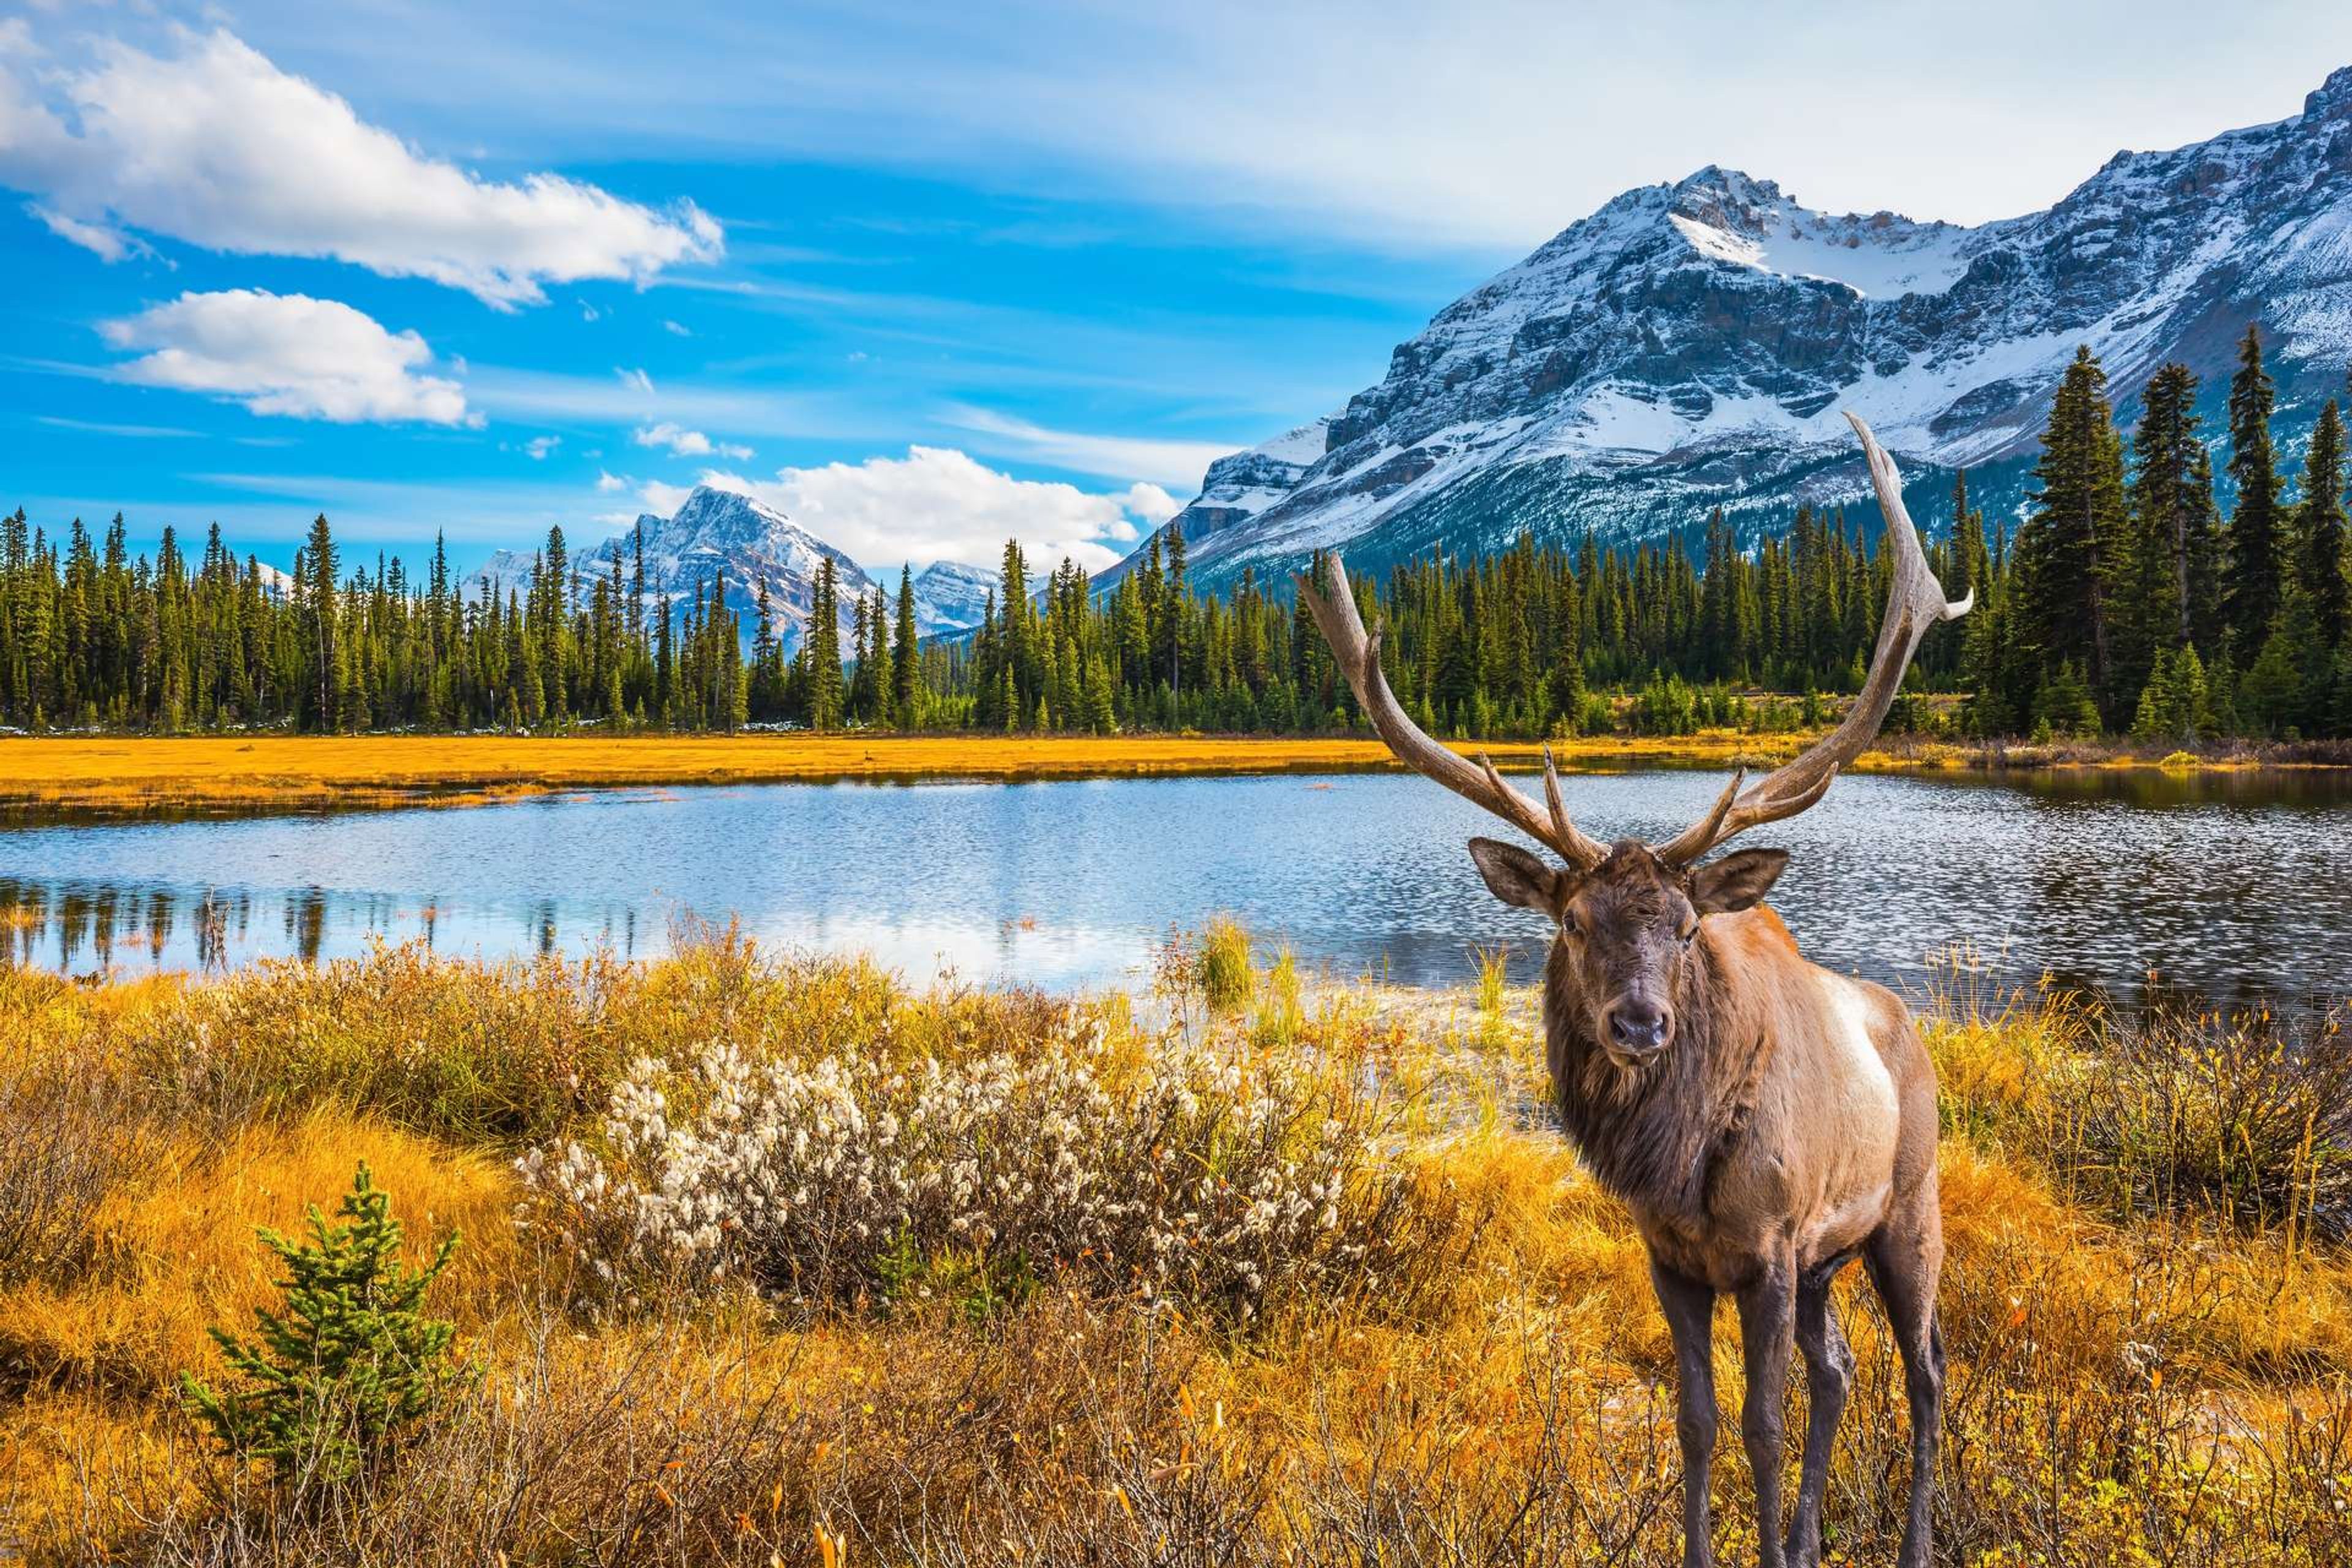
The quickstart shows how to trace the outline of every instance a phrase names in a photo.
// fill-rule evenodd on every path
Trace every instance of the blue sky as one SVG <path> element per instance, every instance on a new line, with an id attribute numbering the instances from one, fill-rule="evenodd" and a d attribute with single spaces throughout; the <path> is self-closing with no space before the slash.
<path id="1" fill-rule="evenodd" d="M 2166 146 L 2286 114 L 2352 47 L 2352 16 L 2255 5 L 2217 30 L 2209 7 L 1975 5 L 1962 30 L 1937 6 L 1781 9 L 1706 5 L 794 5 L 776 16 L 688 3 L 534 8 L 364 0 L 353 4 L 0 7 L 0 500 L 50 528 L 124 510 L 137 541 L 219 520 L 233 544 L 283 565 L 319 509 L 357 549 L 414 553 L 443 528 L 460 563 L 562 527 L 591 539 L 708 478 L 765 496 L 871 564 L 992 557 L 1006 534 L 1099 567 L 1194 491 L 1204 461 L 1339 405 L 1439 307 L 1618 191 L 1718 161 L 1771 177 L 1811 205 L 1977 221 L 2048 204 L 2120 146 Z"/>

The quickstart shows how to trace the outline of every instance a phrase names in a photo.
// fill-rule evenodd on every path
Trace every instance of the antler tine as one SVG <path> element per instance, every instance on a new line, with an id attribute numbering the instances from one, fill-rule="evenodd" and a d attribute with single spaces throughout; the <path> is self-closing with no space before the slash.
<path id="1" fill-rule="evenodd" d="M 1543 764 L 1543 784 L 1547 807 L 1556 833 L 1564 838 L 1578 836 L 1565 807 L 1558 771 L 1551 749 L 1548 743 L 1541 747 Z"/>
<path id="2" fill-rule="evenodd" d="M 1328 594 L 1305 572 L 1297 576 L 1297 588 L 1330 647 L 1359 702 L 1391 751 L 1405 764 L 1507 821 L 1578 869 L 1588 869 L 1606 858 L 1609 849 L 1573 827 L 1559 803 L 1556 779 L 1547 780 L 1549 821 L 1525 795 L 1505 783 L 1490 761 L 1482 755 L 1475 765 L 1428 737 L 1408 718 L 1388 684 L 1378 659 L 1379 634 L 1366 634 L 1339 553 L 1327 556 Z"/>
<path id="3" fill-rule="evenodd" d="M 1838 773 L 1874 740 L 1922 637 L 1938 621 L 1958 618 L 1973 605 L 1973 592 L 1956 602 L 1948 602 L 1926 559 L 1924 548 L 1902 499 L 1900 475 L 1894 461 L 1858 415 L 1846 415 L 1862 442 L 1885 525 L 1887 546 L 1894 553 L 1888 597 L 1866 680 L 1843 721 L 1828 736 L 1741 794 L 1738 777 L 1709 815 L 1657 851 L 1669 863 L 1686 866 L 1732 837 L 1750 827 L 1792 816 L 1818 802 Z"/>

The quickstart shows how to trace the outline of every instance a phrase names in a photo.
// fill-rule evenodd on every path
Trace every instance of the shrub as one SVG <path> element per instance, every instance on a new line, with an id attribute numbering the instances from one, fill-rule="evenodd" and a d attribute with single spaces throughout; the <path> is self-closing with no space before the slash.
<path id="1" fill-rule="evenodd" d="M 932 1279 L 988 1293 L 1061 1270 L 1102 1291 L 1171 1297 L 1246 1320 L 1277 1293 L 1344 1280 L 1366 1266 L 1400 1184 L 1373 1171 L 1370 1107 L 1343 1076 L 1298 1057 L 1244 1058 L 1170 1038 L 1135 1063 L 1110 1044 L 1101 1022 L 1068 1016 L 1043 1049 L 895 1064 L 881 1053 L 847 1048 L 809 1062 L 761 1060 L 730 1046 L 635 1063 L 614 1092 L 599 1137 L 532 1151 L 520 1164 L 543 1224 L 577 1249 L 625 1305 L 654 1281 L 689 1290 L 741 1273 L 768 1293 L 803 1300 L 922 1294 Z"/>
<path id="2" fill-rule="evenodd" d="M 1230 1015 L 1246 1006 L 1255 986 L 1250 942 L 1246 932 L 1232 919 L 1213 920 L 1202 934 L 1198 958 L 1197 981 L 1213 1015 Z"/>
<path id="3" fill-rule="evenodd" d="M 139 1162 L 145 1131 L 118 1081 L 85 1063 L 71 1067 L 54 1059 L 0 1068 L 0 1287 L 31 1279 L 65 1282 L 87 1266 L 93 1249 L 91 1219 L 111 1183 Z"/>
<path id="4" fill-rule="evenodd" d="M 192 1374 L 183 1373 L 183 1398 L 226 1451 L 241 1458 L 268 1460 L 284 1481 L 336 1483 L 352 1478 L 433 1412 L 461 1371 L 449 1353 L 455 1325 L 424 1315 L 424 1298 L 453 1258 L 459 1238 L 454 1231 L 443 1239 L 426 1268 L 411 1271 L 400 1257 L 402 1229 L 363 1162 L 339 1210 L 347 1223 L 330 1226 L 314 1204 L 309 1210 L 310 1243 L 300 1245 L 264 1226 L 258 1237 L 286 1266 L 286 1312 L 259 1311 L 257 1345 L 216 1326 L 212 1332 L 232 1368 L 245 1376 L 247 1386 L 218 1394 Z"/>
<path id="5" fill-rule="evenodd" d="M 2291 1024 L 2260 1013 L 2228 1019 L 2213 1015 L 2113 1024 L 2072 1096 L 2091 1177 L 2108 1187 L 2118 1206 L 2144 1213 L 2168 1212 L 2197 1203 L 2238 1224 L 2309 1226 L 2339 1238 L 2352 1232 L 2352 1043 L 2333 1016 Z"/>

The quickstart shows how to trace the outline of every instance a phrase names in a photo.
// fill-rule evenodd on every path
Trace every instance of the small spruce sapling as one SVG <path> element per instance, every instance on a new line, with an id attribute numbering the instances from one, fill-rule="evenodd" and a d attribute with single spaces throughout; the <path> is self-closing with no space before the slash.
<path id="1" fill-rule="evenodd" d="M 268 1459 L 280 1479 L 339 1482 L 354 1477 L 432 1412 L 467 1370 L 450 1352 L 455 1324 L 425 1315 L 424 1298 L 451 1261 L 460 1238 L 454 1230 L 442 1240 L 426 1268 L 412 1271 L 401 1258 L 402 1227 L 363 1162 L 339 1209 L 345 1223 L 330 1225 L 315 1204 L 308 1209 L 309 1242 L 299 1243 L 265 1226 L 258 1238 L 285 1265 L 285 1311 L 257 1310 L 257 1343 L 215 1325 L 210 1331 L 245 1385 L 219 1393 L 184 1372 L 181 1389 L 186 1404 L 229 1453 L 247 1459 Z"/>

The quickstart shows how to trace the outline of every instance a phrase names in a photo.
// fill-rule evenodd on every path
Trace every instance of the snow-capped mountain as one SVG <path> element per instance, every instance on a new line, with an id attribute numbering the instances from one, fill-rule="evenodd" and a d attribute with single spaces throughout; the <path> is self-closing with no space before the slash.
<path id="1" fill-rule="evenodd" d="M 624 586 L 633 577 L 638 538 L 642 536 L 647 609 L 655 609 L 665 594 L 680 608 L 723 575 L 726 603 L 737 613 L 747 642 L 755 628 L 757 587 L 764 582 L 777 634 L 787 654 L 799 647 L 810 615 L 819 562 L 828 557 L 835 563 L 843 646 L 848 648 L 857 595 L 872 598 L 877 583 L 847 555 L 755 497 L 698 485 L 671 518 L 642 513 L 632 528 L 574 552 L 583 594 L 618 561 Z M 951 634 L 976 626 L 999 574 L 992 570 L 941 561 L 915 574 L 918 630 L 925 637 Z M 467 593 L 526 594 L 537 554 L 501 549 L 467 576 Z M 894 571 L 884 586 L 894 612 L 898 584 Z"/>
<path id="2" fill-rule="evenodd" d="M 1496 550 L 1520 535 L 1635 539 L 1696 526 L 1719 503 L 1746 536 L 1779 524 L 1796 500 L 1860 498 L 1867 485 L 1840 410 L 1855 409 L 1907 463 L 1917 498 L 1942 496 L 1951 468 L 1967 466 L 1995 512 L 2016 503 L 2054 384 L 2080 343 L 2101 355 L 2123 417 L 2157 366 L 2178 358 L 2205 377 L 2206 410 L 2218 414 L 2236 342 L 2251 321 L 2264 327 L 2290 452 L 2352 359 L 2352 67 L 2308 96 L 2302 115 L 2166 153 L 2121 153 L 2050 210 L 1975 226 L 1809 210 L 1769 181 L 1712 165 L 1678 183 L 1628 191 L 1438 314 L 1420 335 L 1395 348 L 1386 377 L 1331 416 L 1210 467 L 1202 492 L 1179 515 L 1194 572 L 1207 583 L 1293 567 L 1315 548 L 1347 542 L 1352 563 L 1372 567 L 1429 549 Z"/>
<path id="3" fill-rule="evenodd" d="M 967 631 L 981 625 L 988 605 L 1002 581 L 1001 570 L 943 561 L 932 564 L 917 573 L 913 579 L 919 628 L 924 636 Z"/>
<path id="4" fill-rule="evenodd" d="M 670 519 L 643 513 L 632 529 L 575 552 L 576 568 L 583 586 L 610 574 L 617 559 L 624 584 L 633 576 L 638 535 L 642 535 L 647 608 L 652 610 L 665 594 L 681 608 L 723 576 L 725 602 L 737 613 L 747 639 L 755 626 L 757 586 L 764 582 L 777 634 L 788 651 L 800 644 L 814 601 L 818 565 L 825 557 L 835 561 L 841 600 L 840 620 L 846 647 L 856 595 L 871 597 L 876 585 L 854 561 L 761 500 L 732 491 L 698 485 Z M 469 588 L 486 579 L 499 592 L 526 592 L 535 555 L 500 550 L 471 575 Z"/>

